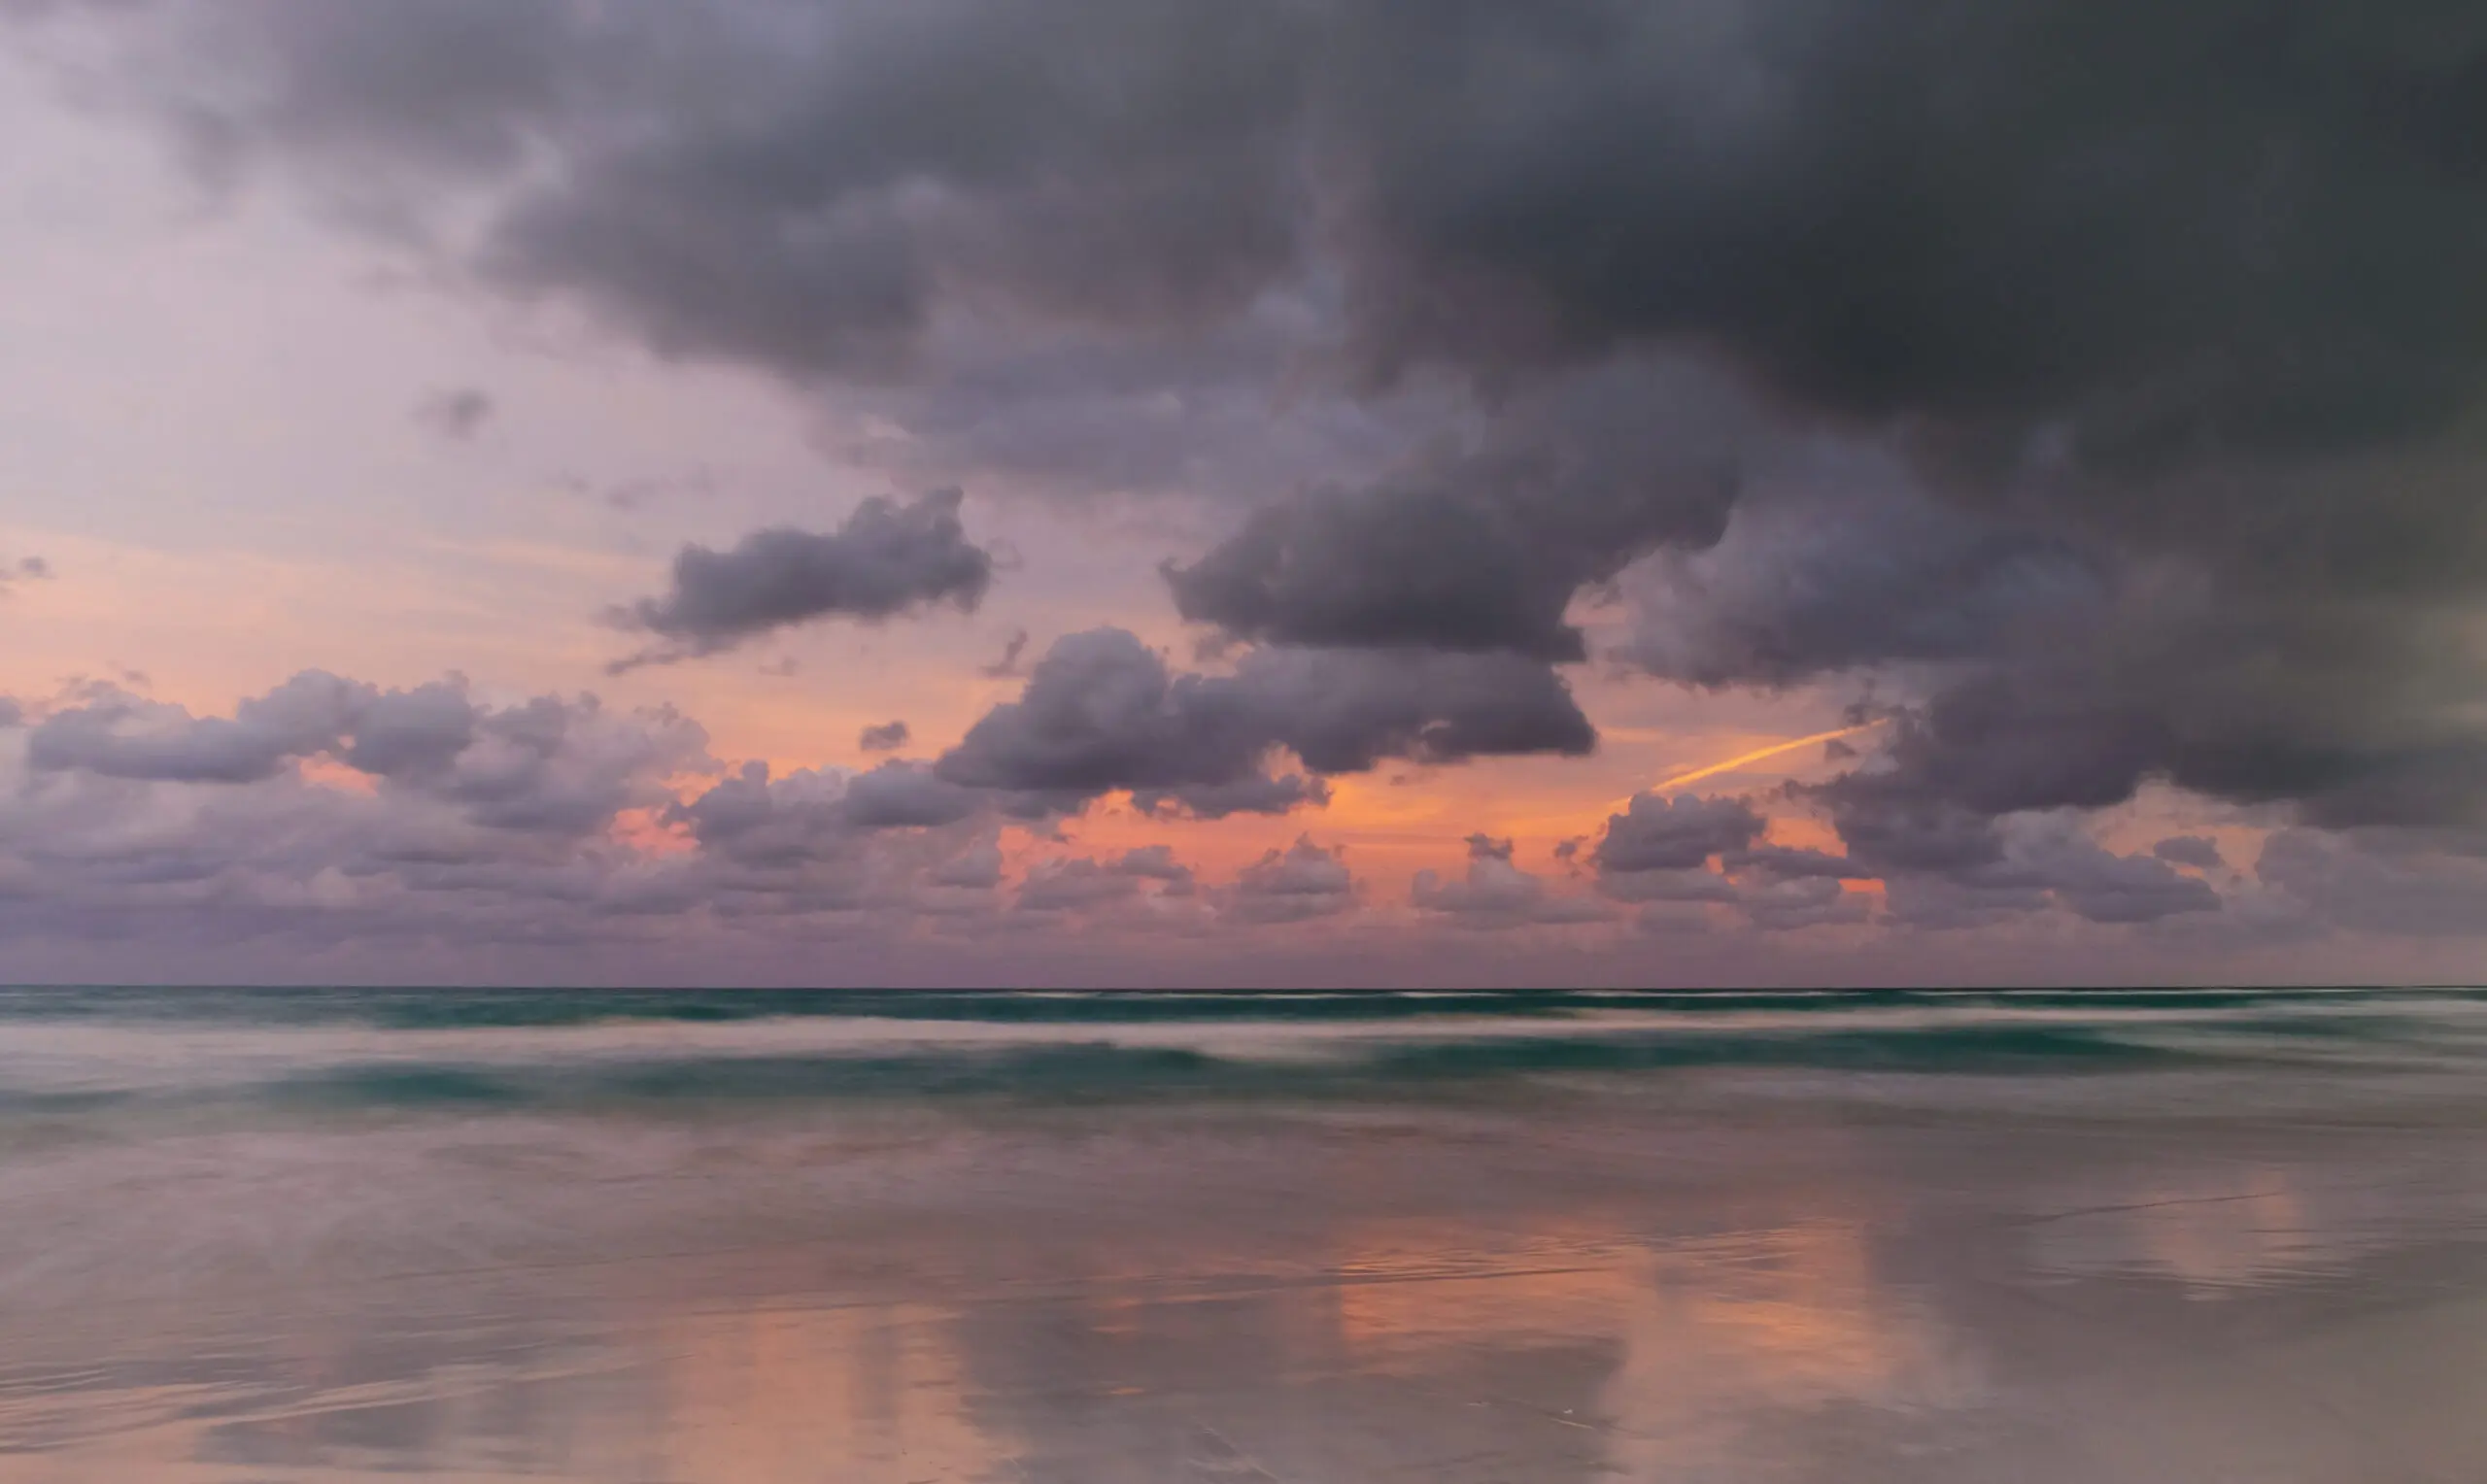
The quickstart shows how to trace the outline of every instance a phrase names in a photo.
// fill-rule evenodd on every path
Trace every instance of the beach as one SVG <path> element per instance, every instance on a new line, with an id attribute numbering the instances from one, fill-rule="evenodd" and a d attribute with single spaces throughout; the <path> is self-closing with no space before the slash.
<path id="1" fill-rule="evenodd" d="M 2487 1474 L 2487 995 L 2462 991 L 1670 995 L 936 995 L 34 990 L 0 994 L 0 1480 L 346 1480 L 1315 1481 L 2468 1481 Z"/>

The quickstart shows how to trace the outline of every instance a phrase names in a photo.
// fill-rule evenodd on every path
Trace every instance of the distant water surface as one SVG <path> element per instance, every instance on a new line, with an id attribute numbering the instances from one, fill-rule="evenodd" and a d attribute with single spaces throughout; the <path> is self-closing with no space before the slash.
<path id="1" fill-rule="evenodd" d="M 0 1481 L 105 1480 L 1153 1481 L 2357 1481 L 2487 1479 L 2487 1000 L 2479 990 L 1789 994 L 993 994 L 0 989 Z"/>

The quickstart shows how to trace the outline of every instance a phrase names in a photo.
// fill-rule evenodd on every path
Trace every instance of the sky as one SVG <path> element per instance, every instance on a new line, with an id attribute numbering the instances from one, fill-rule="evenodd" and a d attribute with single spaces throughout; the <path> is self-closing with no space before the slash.
<path id="1" fill-rule="evenodd" d="M 1018 984 L 1875 984 L 2475 980 L 2487 961 L 2487 17 L 2462 4 L 1877 0 L 0 0 L 0 977 L 40 981 Z"/>

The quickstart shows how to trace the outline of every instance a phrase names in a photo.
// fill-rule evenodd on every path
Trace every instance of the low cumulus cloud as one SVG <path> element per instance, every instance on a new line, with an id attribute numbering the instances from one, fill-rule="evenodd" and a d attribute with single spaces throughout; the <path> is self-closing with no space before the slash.
<path id="1" fill-rule="evenodd" d="M 1467 839 L 1469 858 L 1464 876 L 1452 880 L 1430 868 L 1418 872 L 1412 882 L 1411 903 L 1422 912 L 1464 928 L 1490 929 L 1594 923 L 1605 920 L 1610 912 L 1593 899 L 1559 892 L 1548 879 L 1525 871 L 1514 863 L 1515 842 L 1476 833 Z"/>
<path id="2" fill-rule="evenodd" d="M 658 646 L 616 664 L 616 669 L 711 655 L 782 628 L 835 617 L 874 624 L 945 603 L 971 613 L 980 604 L 992 581 L 994 557 L 967 538 L 960 513 L 963 495 L 955 489 L 930 492 L 903 504 L 880 496 L 867 499 L 832 533 L 815 533 L 778 526 L 754 532 L 726 552 L 692 544 L 677 554 L 669 591 L 612 612 L 616 625 L 656 636 Z"/>
<path id="3" fill-rule="evenodd" d="M 34 776 L 76 774 L 134 783 L 247 785 L 294 774 L 312 759 L 332 762 L 372 781 L 381 792 L 434 800 L 479 827 L 582 835 L 608 827 L 621 811 L 669 800 L 668 780 L 713 768 L 704 729 L 677 713 L 661 708 L 616 715 L 592 697 L 543 696 L 504 707 L 479 703 L 457 679 L 397 691 L 313 670 L 237 704 L 231 717 L 203 717 L 108 686 L 93 688 L 75 704 L 51 709 L 28 731 L 24 762 Z"/>
<path id="4" fill-rule="evenodd" d="M 1037 663 L 1019 698 L 993 708 L 936 765 L 941 776 L 971 787 L 1015 791 L 1073 807 L 1110 792 L 1131 791 L 1149 808 L 1176 805 L 1207 818 L 1235 812 L 1278 813 L 1327 797 L 1317 779 L 1272 771 L 1282 753 L 1319 773 L 1362 772 L 1390 757 L 1451 763 L 1482 756 L 1587 752 L 1596 738 L 1563 681 L 1546 665 L 1519 656 L 1269 648 L 1246 653 L 1231 674 L 1175 673 L 1160 655 L 1126 630 L 1107 628 L 1065 636 Z"/>
<path id="5" fill-rule="evenodd" d="M 2094 924 L 2123 927 L 2221 910 L 2224 899 L 2207 882 L 2174 869 L 2164 852 L 2120 856 L 2100 845 L 2067 813 L 1994 819 L 1958 808 L 1860 803 L 1849 778 L 1827 788 L 1845 855 L 1765 843 L 1769 822 L 1749 798 L 1642 793 L 1609 819 L 1589 857 L 1601 894 L 1632 904 L 1713 904 L 1736 909 L 1756 928 L 1785 928 L 1862 922 L 1869 916 L 1868 895 L 1846 890 L 1848 880 L 1881 883 L 1890 923 L 1921 928 L 1993 927 L 2027 914 L 2058 909 Z"/>
<path id="6" fill-rule="evenodd" d="M 1319 845 L 1304 836 L 1284 851 L 1272 850 L 1241 871 L 1223 908 L 1228 919 L 1249 924 L 1291 924 L 1341 915 L 1355 907 L 1360 890 L 1340 850 Z"/>
<path id="7" fill-rule="evenodd" d="M 20 942 L 281 944 L 299 950 L 417 951 L 425 944 L 579 950 L 729 937 L 765 946 L 866 941 L 896 952 L 926 934 L 1026 953 L 1044 935 L 1101 935 L 1100 942 L 1282 943 L 1296 926 L 1368 918 L 1371 896 L 1340 847 L 1306 838 L 1209 880 L 1161 841 L 1096 856 L 1063 856 L 1061 832 L 1034 823 L 1021 791 L 964 784 L 924 763 L 892 759 L 864 770 L 721 763 L 696 722 L 663 708 L 620 712 L 587 696 L 494 699 L 455 678 L 400 691 L 312 671 L 212 716 L 97 684 L 0 713 L 0 921 Z M 1512 839 L 1472 835 L 1464 870 L 1420 870 L 1404 898 L 1420 922 L 1484 932 L 1557 930 L 1598 943 L 1621 911 L 1659 933 L 1739 925 L 1773 936 L 1816 929 L 2014 936 L 2026 925 L 2121 934 L 2230 916 L 2219 889 L 2169 862 L 2212 860 L 2201 836 L 2129 856 L 2102 846 L 2073 810 L 1989 820 L 1967 811 L 1890 817 L 1849 830 L 1849 855 L 1771 844 L 1755 799 L 1642 794 L 1576 853 L 1584 876 L 1529 871 Z M 2458 833 L 2296 828 L 2270 833 L 2251 870 L 2222 875 L 2255 909 L 2230 935 L 2248 942 L 2284 921 L 2301 932 L 2449 939 L 2476 932 L 2487 878 Z"/>

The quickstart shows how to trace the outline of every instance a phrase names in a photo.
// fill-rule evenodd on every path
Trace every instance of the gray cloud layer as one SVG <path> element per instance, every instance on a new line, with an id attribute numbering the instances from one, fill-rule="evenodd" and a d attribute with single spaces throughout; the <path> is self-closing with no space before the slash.
<path id="1" fill-rule="evenodd" d="M 2476 415 L 2487 373 L 2486 17 L 2454 0 L 2331 6 L 2128 0 L 1401 3 L 1397 0 L 1031 0 L 370 5 L 127 0 L 99 10 L 130 42 L 123 74 L 217 170 L 284 169 L 511 296 L 573 302 L 650 347 L 896 396 L 976 455 L 1181 479 L 1195 431 L 1242 445 L 1235 385 L 1357 408 L 1343 387 L 1418 398 L 1378 454 L 1349 434 L 1308 436 L 1309 458 L 1356 448 L 1355 469 L 1279 489 L 1226 540 L 1167 573 L 1179 612 L 1258 648 L 1229 676 L 1174 676 L 1131 646 L 1070 640 L 937 768 L 947 782 L 1075 801 L 1117 787 L 1204 814 L 1310 797 L 1265 768 L 1278 748 L 1328 773 L 1392 758 L 1586 749 L 1590 734 L 1551 665 L 1584 655 L 1571 605 L 1612 580 L 1634 605 L 1627 662 L 1697 687 L 1784 686 L 1872 673 L 1899 702 L 1884 755 L 1816 793 L 1857 862 L 1891 877 L 1893 910 L 1959 922 L 2034 898 L 2112 921 L 2203 908 L 2209 888 L 2166 859 L 2093 856 L 2050 832 L 2058 812 L 2116 805 L 2155 779 L 2322 828 L 2453 845 L 2487 828 L 2486 510 Z M 790 622 L 977 599 L 988 570 L 934 511 L 913 558 L 853 563 L 863 536 L 762 532 L 730 553 L 685 552 L 672 592 L 630 610 L 665 655 L 704 653 Z M 173 741 L 51 734 L 127 776 L 260 777 L 326 722 L 312 697 Z M 2398 881 L 2399 861 L 2344 842 L 2273 855 L 2298 880 Z M 1796 917 L 1839 868 L 1782 855 L 1769 869 Z M 1134 377 L 1215 414 L 1139 425 Z M 1853 453 L 1840 469 L 1790 472 L 1791 443 Z"/>

